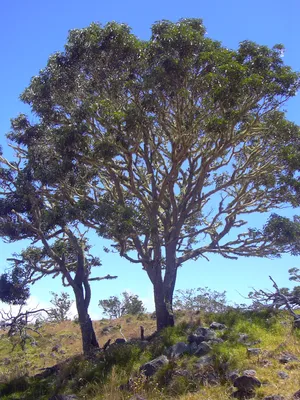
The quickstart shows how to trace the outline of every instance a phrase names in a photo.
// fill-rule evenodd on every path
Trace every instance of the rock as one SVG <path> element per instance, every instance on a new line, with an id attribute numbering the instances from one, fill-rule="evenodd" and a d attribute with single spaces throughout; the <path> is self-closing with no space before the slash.
<path id="1" fill-rule="evenodd" d="M 56 344 L 56 345 L 52 347 L 52 352 L 58 352 L 61 346 L 60 344 Z"/>
<path id="2" fill-rule="evenodd" d="M 196 351 L 193 354 L 197 356 L 203 356 L 207 354 L 212 350 L 208 343 L 204 342 L 203 342 L 199 344 Z"/>
<path id="3" fill-rule="evenodd" d="M 143 372 L 146 377 L 149 377 L 153 375 L 163 366 L 168 364 L 169 362 L 168 358 L 164 355 L 161 356 L 144 364 L 140 367 L 140 371 Z"/>
<path id="4" fill-rule="evenodd" d="M 174 358 L 178 358 L 182 355 L 186 353 L 190 353 L 190 346 L 183 342 L 179 342 L 174 345 L 170 347 L 167 351 L 167 355 L 170 357 Z"/>
<path id="5" fill-rule="evenodd" d="M 271 396 L 264 397 L 264 399 L 262 400 L 285 400 L 285 398 L 283 396 L 279 395 L 269 395 Z"/>
<path id="6" fill-rule="evenodd" d="M 212 339 L 205 341 L 210 344 L 214 344 L 223 343 L 224 341 L 223 339 L 219 338 L 215 338 L 213 339 Z"/>
<path id="7" fill-rule="evenodd" d="M 11 361 L 10 359 L 6 357 L 6 358 L 3 359 L 3 365 L 8 365 L 12 362 Z"/>
<path id="8" fill-rule="evenodd" d="M 259 348 L 247 348 L 247 352 L 248 356 L 253 355 L 259 355 L 261 353 L 261 349 Z"/>
<path id="9" fill-rule="evenodd" d="M 300 399 L 300 390 L 298 390 L 295 394 L 294 392 L 293 399 L 298 399 L 296 400 Z"/>
<path id="10" fill-rule="evenodd" d="M 57 394 L 59 395 L 55 395 L 48 399 L 51 400 L 75 400 L 79 398 L 77 396 L 72 394 L 70 395 L 63 395 Z"/>
<path id="11" fill-rule="evenodd" d="M 285 352 L 281 354 L 279 358 L 279 362 L 283 364 L 285 364 L 292 361 L 299 361 L 299 359 L 294 355 L 291 353 Z"/>
<path id="12" fill-rule="evenodd" d="M 300 327 L 300 316 L 299 318 L 295 319 L 293 323 L 293 325 L 295 329 L 299 329 Z"/>
<path id="13" fill-rule="evenodd" d="M 242 375 L 234 381 L 234 387 L 241 391 L 248 392 L 253 390 L 257 387 L 259 387 L 261 386 L 261 382 L 256 378 L 251 376 L 243 375 Z"/>
<path id="14" fill-rule="evenodd" d="M 33 347 L 38 346 L 38 342 L 34 340 L 31 342 L 31 346 Z"/>
<path id="15" fill-rule="evenodd" d="M 215 330 L 222 330 L 227 329 L 227 326 L 224 324 L 216 322 L 212 322 L 209 328 Z"/>
<path id="16" fill-rule="evenodd" d="M 248 334 L 240 333 L 239 335 L 238 342 L 242 343 L 246 343 L 249 338 L 249 335 Z"/>
<path id="17" fill-rule="evenodd" d="M 233 393 L 232 393 L 231 397 L 236 398 L 242 400 L 254 398 L 256 394 L 255 395 L 255 391 L 251 391 L 245 392 L 239 390 Z"/>
<path id="18" fill-rule="evenodd" d="M 194 344 L 194 343 L 198 345 L 199 344 L 205 341 L 206 339 L 205 337 L 201 335 L 192 334 L 188 336 L 188 340 L 189 344 Z"/>
<path id="19" fill-rule="evenodd" d="M 206 356 L 203 356 L 194 364 L 196 368 L 202 368 L 213 364 L 214 360 L 214 357 L 208 355 L 204 355 Z"/>
<path id="20" fill-rule="evenodd" d="M 256 375 L 256 371 L 252 369 L 253 370 L 247 370 L 243 371 L 243 375 L 254 377 Z"/>
<path id="21" fill-rule="evenodd" d="M 278 377 L 282 378 L 280 379 L 285 379 L 289 378 L 289 376 L 286 372 L 282 371 L 279 371 L 278 373 Z"/>
<path id="22" fill-rule="evenodd" d="M 214 339 L 216 338 L 216 334 L 214 330 L 208 328 L 200 327 L 195 331 L 195 335 L 200 336 L 206 337 L 205 338 L 206 340 L 213 339 Z"/>
<path id="23" fill-rule="evenodd" d="M 134 395 L 134 396 L 129 399 L 130 400 L 145 400 L 147 399 L 137 394 Z"/>
<path id="24" fill-rule="evenodd" d="M 45 356 L 45 354 L 44 353 L 40 353 L 39 356 L 40 358 L 44 358 Z"/>
<path id="25" fill-rule="evenodd" d="M 238 372 L 236 371 L 232 371 L 227 374 L 227 379 L 231 381 L 233 384 L 234 382 L 239 376 Z"/>
<path id="26" fill-rule="evenodd" d="M 126 343 L 126 340 L 123 338 L 117 338 L 114 342 L 114 344 L 121 344 Z"/>

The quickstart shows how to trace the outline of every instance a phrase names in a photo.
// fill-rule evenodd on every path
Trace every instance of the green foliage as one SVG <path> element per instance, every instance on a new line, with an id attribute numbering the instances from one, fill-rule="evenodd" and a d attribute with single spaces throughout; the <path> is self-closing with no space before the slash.
<path id="1" fill-rule="evenodd" d="M 12 304 L 24 304 L 28 298 L 30 294 L 30 290 L 28 286 L 28 280 L 26 275 L 23 269 L 16 265 L 11 272 L 2 274 L 0 277 L 0 300 L 5 303 Z"/>
<path id="2" fill-rule="evenodd" d="M 118 318 L 124 315 L 128 314 L 133 315 L 143 314 L 146 310 L 142 302 L 138 297 L 138 295 L 131 294 L 126 291 L 122 293 L 122 298 L 120 299 L 116 296 L 112 296 L 108 299 L 104 299 L 99 301 L 99 305 L 103 310 L 104 315 L 108 315 L 111 318 Z"/>
<path id="3" fill-rule="evenodd" d="M 41 225 L 47 235 L 74 224 L 82 224 L 92 228 L 100 235 L 113 240 L 115 249 L 128 260 L 143 266 L 155 288 L 156 302 L 161 308 L 157 314 L 159 329 L 173 323 L 172 300 L 177 268 L 186 262 L 217 253 L 227 258 L 279 256 L 281 252 L 298 252 L 297 246 L 293 246 L 284 238 L 285 232 L 266 228 L 244 229 L 241 236 L 239 229 L 246 224 L 253 213 L 267 213 L 285 203 L 297 205 L 300 191 L 298 179 L 300 140 L 299 127 L 286 119 L 282 104 L 295 95 L 300 86 L 300 75 L 284 64 L 282 57 L 283 46 L 277 44 L 271 48 L 243 40 L 236 50 L 227 49 L 219 42 L 206 37 L 202 20 L 189 18 L 176 21 L 159 21 L 152 26 L 152 35 L 148 41 L 139 40 L 126 25 L 112 22 L 103 26 L 94 23 L 86 28 L 71 30 L 64 51 L 51 55 L 46 66 L 33 80 L 21 97 L 38 118 L 32 123 L 22 114 L 14 120 L 8 138 L 15 145 L 26 149 L 25 168 L 17 173 L 9 162 L 0 172 L 7 195 L 0 201 L 0 230 L 2 236 L 15 240 L 35 236 L 38 230 L 29 230 L 32 210 L 41 217 Z M 45 201 L 44 194 L 51 195 L 54 187 L 58 194 Z M 8 187 L 16 181 L 16 190 L 12 196 Z M 25 225 L 16 213 L 30 217 Z M 237 231 L 237 236 L 228 235 Z"/>
<path id="4" fill-rule="evenodd" d="M 73 303 L 73 301 L 69 299 L 71 298 L 69 294 L 65 292 L 61 292 L 60 296 L 58 293 L 51 292 L 53 298 L 49 301 L 55 306 L 49 310 L 49 319 L 55 322 L 62 322 L 67 320 L 68 318 L 68 313 Z"/>

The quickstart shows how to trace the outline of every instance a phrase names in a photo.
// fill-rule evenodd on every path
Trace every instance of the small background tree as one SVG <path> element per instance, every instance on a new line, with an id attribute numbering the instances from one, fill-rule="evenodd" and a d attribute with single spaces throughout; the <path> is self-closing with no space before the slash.
<path id="1" fill-rule="evenodd" d="M 99 307 L 103 309 L 103 313 L 111 318 L 118 318 L 122 316 L 128 314 L 135 315 L 146 312 L 146 308 L 144 307 L 143 302 L 139 299 L 138 295 L 136 295 L 123 291 L 121 300 L 116 296 L 112 296 L 108 299 L 100 300 L 99 303 Z"/>
<path id="2" fill-rule="evenodd" d="M 73 300 L 70 300 L 70 296 L 69 294 L 65 292 L 61 292 L 60 296 L 58 293 L 51 292 L 52 296 L 50 303 L 55 306 L 49 310 L 49 318 L 51 321 L 58 322 L 62 322 L 68 320 L 68 311 L 69 313 L 71 307 L 74 302 Z"/>
<path id="3" fill-rule="evenodd" d="M 193 312 L 201 311 L 211 313 L 219 313 L 224 312 L 228 308 L 226 296 L 226 291 L 220 292 L 214 291 L 206 287 L 204 288 L 197 288 L 193 289 L 177 290 L 175 294 L 174 301 L 174 308 L 178 310 L 185 310 Z"/>

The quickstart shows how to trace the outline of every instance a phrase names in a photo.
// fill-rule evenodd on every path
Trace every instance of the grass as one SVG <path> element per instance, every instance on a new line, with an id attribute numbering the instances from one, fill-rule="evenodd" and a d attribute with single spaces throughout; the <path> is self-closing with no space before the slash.
<path id="1" fill-rule="evenodd" d="M 278 359 L 282 353 L 289 352 L 300 358 L 300 330 L 293 332 L 291 318 L 283 312 L 273 314 L 269 312 L 257 313 L 248 313 L 232 310 L 224 314 L 188 315 L 181 314 L 175 327 L 166 329 L 145 348 L 137 343 L 115 346 L 111 346 L 104 354 L 99 352 L 93 359 L 87 360 L 81 355 L 81 338 L 78 324 L 68 321 L 61 324 L 44 324 L 40 335 L 33 336 L 38 345 L 32 345 L 28 341 L 25 353 L 17 346 L 12 353 L 12 344 L 3 331 L 0 337 L 0 395 L 3 400 L 32 400 L 37 399 L 46 400 L 55 393 L 75 393 L 79 399 L 100 400 L 128 400 L 136 393 L 150 400 L 224 400 L 229 399 L 234 389 L 228 379 L 228 372 L 236 370 L 240 373 L 246 369 L 254 369 L 263 385 L 257 392 L 255 399 L 263 399 L 266 395 L 281 394 L 288 400 L 300 387 L 300 362 L 291 362 L 285 365 L 281 364 Z M 188 335 L 200 325 L 207 326 L 213 321 L 225 323 L 228 327 L 226 331 L 217 333 L 225 342 L 214 345 L 210 355 L 213 356 L 213 365 L 196 368 L 197 357 L 187 355 L 172 361 L 164 367 L 150 380 L 145 378 L 138 370 L 142 364 L 160 355 L 170 346 L 180 341 L 186 342 Z M 126 339 L 139 338 L 139 325 L 143 324 L 147 336 L 155 330 L 155 321 L 146 315 L 143 319 L 132 316 L 123 317 L 115 321 L 103 320 L 94 322 L 94 327 L 101 346 L 110 338 L 115 339 L 120 336 L 120 327 Z M 239 341 L 240 333 L 248 335 L 247 341 L 261 341 L 254 345 L 262 350 L 259 356 L 247 355 L 247 347 Z M 43 368 L 64 362 L 58 374 L 43 378 L 34 377 Z M 214 384 L 205 378 L 213 374 L 218 377 L 218 384 Z M 278 376 L 279 371 L 288 372 L 288 379 L 283 379 Z M 130 378 L 130 384 L 126 390 L 120 390 L 121 385 L 125 386 Z M 59 345 L 59 351 L 52 351 L 55 345 Z M 104 328 L 109 327 L 109 333 Z"/>

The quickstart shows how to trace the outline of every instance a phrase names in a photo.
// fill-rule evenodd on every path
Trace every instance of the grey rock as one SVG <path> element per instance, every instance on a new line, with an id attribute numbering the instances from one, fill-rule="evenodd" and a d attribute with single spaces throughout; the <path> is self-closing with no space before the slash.
<path id="1" fill-rule="evenodd" d="M 137 394 L 135 395 L 128 400 L 145 400 L 147 399 L 143 397 Z"/>
<path id="2" fill-rule="evenodd" d="M 63 395 L 57 394 L 59 395 L 55 395 L 49 398 L 49 400 L 75 400 L 79 398 L 77 396 L 72 394 L 70 395 Z"/>
<path id="3" fill-rule="evenodd" d="M 58 352 L 61 346 L 60 344 L 57 344 L 52 347 L 52 352 Z"/>
<path id="4" fill-rule="evenodd" d="M 250 370 L 245 370 L 243 371 L 243 375 L 250 376 L 254 377 L 256 375 L 256 371 L 252 369 Z"/>
<path id="5" fill-rule="evenodd" d="M 289 376 L 286 372 L 282 371 L 279 371 L 278 373 L 278 377 L 282 378 L 280 379 L 285 379 L 289 378 Z"/>
<path id="6" fill-rule="evenodd" d="M 294 392 L 293 399 L 298 399 L 296 400 L 300 399 L 300 390 L 298 390 L 295 394 Z"/>
<path id="7" fill-rule="evenodd" d="M 3 359 L 3 365 L 8 365 L 12 362 L 11 361 L 10 359 L 6 357 L 6 358 Z"/>
<path id="8" fill-rule="evenodd" d="M 259 355 L 261 353 L 261 349 L 259 348 L 247 348 L 247 353 L 249 356 L 252 355 Z"/>
<path id="9" fill-rule="evenodd" d="M 285 352 L 286 353 L 282 353 L 279 358 L 279 362 L 283 364 L 285 364 L 289 362 L 295 361 L 299 361 L 299 360 L 296 356 L 291 353 Z"/>
<path id="10" fill-rule="evenodd" d="M 195 364 L 194 364 L 196 368 L 202 368 L 213 364 L 214 360 L 214 357 L 212 356 L 207 355 L 200 357 Z"/>
<path id="11" fill-rule="evenodd" d="M 238 390 L 238 391 L 235 392 L 231 394 L 231 397 L 236 398 L 242 400 L 254 398 L 256 394 L 255 395 L 255 391 L 249 391 L 247 392 Z"/>
<path id="12" fill-rule="evenodd" d="M 228 327 L 224 324 L 216 322 L 212 322 L 210 326 L 210 329 L 217 330 L 223 330 L 227 328 Z"/>
<path id="13" fill-rule="evenodd" d="M 203 342 L 199 344 L 196 351 L 193 354 L 197 356 L 203 356 L 207 354 L 212 350 L 208 343 L 207 342 Z"/>
<path id="14" fill-rule="evenodd" d="M 44 353 L 40 353 L 39 356 L 40 358 L 44 358 L 45 356 L 45 354 Z"/>
<path id="15" fill-rule="evenodd" d="M 279 395 L 269 395 L 271 396 L 264 397 L 264 399 L 262 400 L 285 400 L 285 398 L 283 396 Z"/>
<path id="16" fill-rule="evenodd" d="M 200 327 L 195 331 L 195 333 L 197 336 L 201 336 L 205 337 L 206 340 L 213 339 L 217 338 L 216 337 L 216 332 L 213 330 L 208 328 Z"/>
<path id="17" fill-rule="evenodd" d="M 140 371 L 143 372 L 146 377 L 149 377 L 153 375 L 163 366 L 168 364 L 169 362 L 168 358 L 164 355 L 161 356 L 144 364 L 140 367 Z"/>
<path id="18" fill-rule="evenodd" d="M 231 381 L 233 384 L 235 380 L 239 377 L 239 373 L 236 371 L 232 371 L 227 374 L 227 379 Z"/>
<path id="19" fill-rule="evenodd" d="M 216 344 L 223 343 L 224 341 L 223 339 L 219 338 L 215 338 L 213 339 L 207 340 L 206 342 L 210 344 Z"/>
<path id="20" fill-rule="evenodd" d="M 300 318 L 298 318 L 294 320 L 293 325 L 295 329 L 299 329 L 300 327 Z"/>
<path id="21" fill-rule="evenodd" d="M 172 358 L 178 358 L 184 354 L 186 353 L 190 353 L 190 346 L 183 342 L 179 342 L 174 345 L 170 347 L 167 351 L 167 355 Z"/>
<path id="22" fill-rule="evenodd" d="M 261 382 L 256 378 L 251 376 L 242 375 L 234 381 L 234 388 L 235 386 L 238 390 L 248 392 L 253 390 L 257 387 L 259 387 L 261 386 Z"/>
<path id="23" fill-rule="evenodd" d="M 240 333 L 238 338 L 238 342 L 242 343 L 246 343 L 248 341 L 249 337 L 249 335 L 248 334 Z"/>

